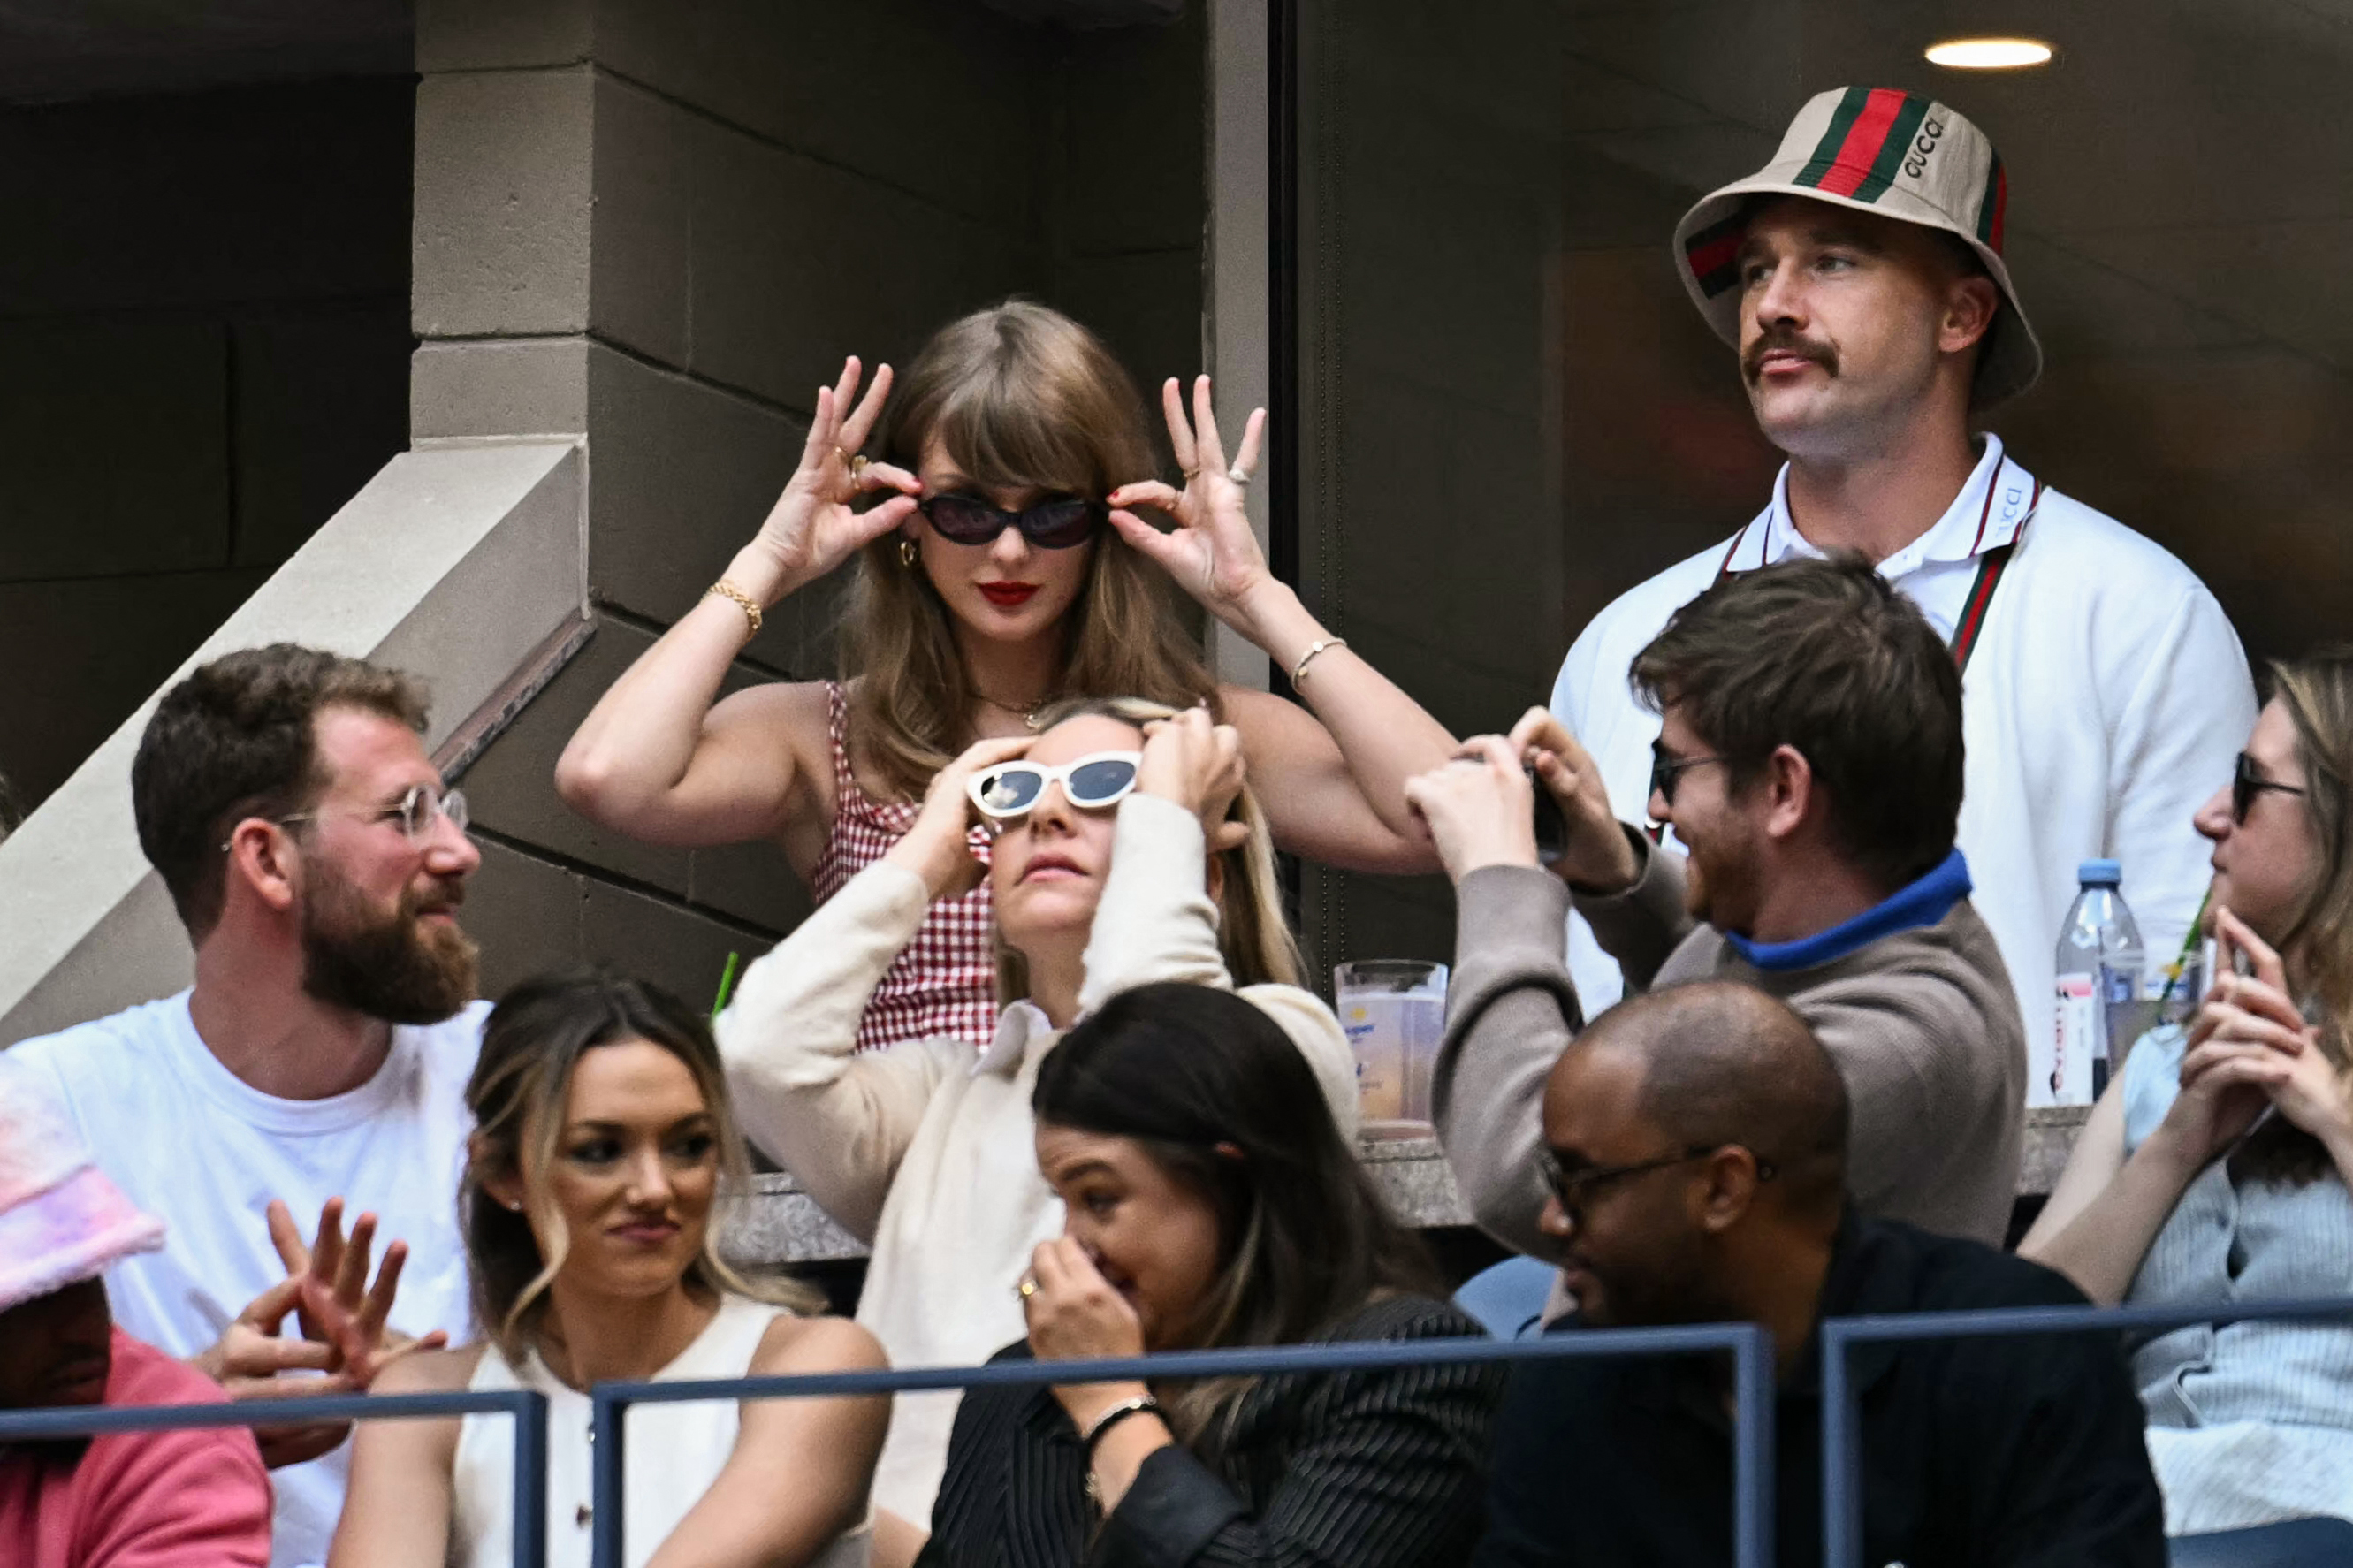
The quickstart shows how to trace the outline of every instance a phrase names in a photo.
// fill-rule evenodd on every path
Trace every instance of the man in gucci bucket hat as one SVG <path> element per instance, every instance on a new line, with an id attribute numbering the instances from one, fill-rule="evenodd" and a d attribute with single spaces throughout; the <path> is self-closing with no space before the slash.
<path id="1" fill-rule="evenodd" d="M 0 1054 L 0 1410 L 94 1405 L 181 1405 L 225 1401 L 224 1390 L 201 1373 L 114 1326 L 102 1274 L 114 1262 L 164 1247 L 164 1226 L 138 1209 L 101 1171 L 37 1074 Z M 270 1490 L 254 1436 L 239 1426 L 0 1446 L 0 1563 L 31 1568 L 137 1563 L 146 1568 L 263 1568 L 270 1551 Z"/>
<path id="2" fill-rule="evenodd" d="M 1736 359 L 1759 427 L 1787 457 L 1765 509 L 1735 535 L 1625 593 L 1587 626 L 1567 654 L 1548 706 L 1598 764 L 1620 817 L 1644 820 L 1660 722 L 1629 690 L 1628 665 L 1678 608 L 1722 576 L 1798 556 L 1855 549 L 1926 613 L 1962 668 L 1967 763 L 1959 840 L 2029 1032 L 2029 1103 L 2052 1099 L 2054 945 L 2083 859 L 2116 858 L 2151 956 L 2177 952 L 2210 876 L 2203 845 L 2186 826 L 2199 802 L 2224 777 L 2256 710 L 2243 650 L 2217 601 L 2184 565 L 2152 542 L 2040 481 L 1974 420 L 2037 380 L 2043 356 L 2003 257 L 2009 180 L 1987 135 L 1951 106 L 1898 89 L 1853 87 L 1820 93 L 1803 107 L 1766 167 L 1704 197 L 1678 225 L 1672 254 L 1689 296 Z M 1568 958 L 1587 1012 L 1597 1012 L 1620 994 L 1617 969 L 1573 918 Z M 2089 1099 L 2088 1063 L 2058 1064 L 2072 1098 Z"/>

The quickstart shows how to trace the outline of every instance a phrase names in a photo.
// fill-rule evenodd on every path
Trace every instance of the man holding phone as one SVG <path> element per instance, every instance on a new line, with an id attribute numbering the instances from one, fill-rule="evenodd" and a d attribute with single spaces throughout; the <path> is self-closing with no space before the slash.
<path id="1" fill-rule="evenodd" d="M 1428 824 L 1458 896 L 1458 952 L 1433 1087 L 1433 1115 L 1461 1191 L 1481 1226 L 1520 1250 L 1544 1257 L 1540 1119 L 1546 1077 L 1584 1021 L 1564 954 L 1564 918 L 1573 901 L 1635 985 L 1662 988 L 1701 979 L 1734 980 L 1782 998 L 1805 1020 L 1839 1067 L 1853 1108 L 1847 1183 L 1862 1212 L 1999 1246 L 2005 1237 L 2019 1174 L 2026 1062 L 2022 1024 L 2000 953 L 1969 900 L 1969 868 L 1954 842 L 1964 773 L 1959 677 L 1927 618 L 1858 556 L 1791 561 L 1725 580 L 1683 609 L 1633 662 L 1633 682 L 1663 720 L 1648 805 L 1690 848 L 1687 861 L 1616 817 L 1594 762 L 1546 711 L 1532 710 L 1510 736 L 1474 739 L 1459 761 L 1408 782 L 1408 799 Z M 1538 790 L 1557 805 L 1565 830 L 1558 859 L 1541 867 L 1533 824 Z"/>
<path id="2" fill-rule="evenodd" d="M 1765 509 L 1735 536 L 1630 589 L 1593 619 L 1569 649 L 1548 707 L 1595 760 L 1619 815 L 1638 816 L 1658 720 L 1630 700 L 1628 661 L 1683 605 L 1714 582 L 1780 561 L 1856 549 L 1926 614 L 1965 673 L 1968 765 L 1958 837 L 1975 871 L 1984 914 L 2013 978 L 2047 1098 L 2055 943 L 2084 858 L 2117 858 L 2150 952 L 2170 953 L 2187 929 L 2207 881 L 2206 848 L 2185 826 L 2211 779 L 2225 773 L 2256 712 L 2244 653 L 2215 597 L 2166 550 L 2031 476 L 1978 420 L 2037 380 L 2042 358 L 2002 256 L 2008 184 L 1985 133 L 1948 106 L 1895 89 L 1852 88 L 1821 93 L 1802 108 L 1767 166 L 1706 196 L 1682 219 L 1672 248 L 1689 295 L 1736 359 L 1759 428 L 1788 458 Z M 1572 933 L 1572 965 L 1588 1006 L 1618 994 L 1616 970 L 1582 929 Z"/>

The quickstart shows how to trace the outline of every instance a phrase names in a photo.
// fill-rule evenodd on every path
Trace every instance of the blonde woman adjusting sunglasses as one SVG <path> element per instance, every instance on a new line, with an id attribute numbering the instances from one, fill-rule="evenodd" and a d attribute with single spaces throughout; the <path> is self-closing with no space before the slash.
<path id="1" fill-rule="evenodd" d="M 1281 847 L 1335 867 L 1398 874 L 1437 869 L 1434 850 L 1403 802 L 1403 782 L 1452 755 L 1453 741 L 1415 701 L 1333 637 L 1269 569 L 1242 504 L 1259 464 L 1264 416 L 1253 413 L 1229 453 L 1205 379 L 1163 385 L 1160 415 L 1182 484 L 1160 483 L 1144 401 L 1099 339 L 1048 307 L 1015 300 L 950 323 L 896 382 L 886 365 L 866 385 L 853 359 L 836 385 L 819 390 L 800 464 L 768 517 L 704 595 L 607 691 L 558 763 L 556 786 L 572 807 L 609 830 L 681 847 L 772 841 L 822 902 L 908 832 L 932 776 L 978 739 L 1030 736 L 1055 701 L 1133 695 L 1182 709 L 1204 701 L 1238 732 Z M 952 1033 L 985 1047 L 995 1026 L 988 884 L 934 908 L 925 932 L 884 979 L 861 1026 L 861 1046 Z M 722 695 L 737 655 L 786 600 L 844 567 L 854 576 L 839 623 L 839 679 L 773 681 Z M 1303 701 L 1218 682 L 1178 609 L 1180 592 L 1263 652 Z"/>
<path id="2" fill-rule="evenodd" d="M 1273 879 L 1270 836 L 1246 784 L 1242 737 L 1207 714 L 1114 699 L 1051 711 L 1039 737 L 980 742 L 939 773 L 906 837 L 749 970 L 716 1031 L 746 1130 L 872 1251 L 859 1316 L 899 1365 L 976 1363 L 1024 1331 L 1016 1288 L 1035 1246 L 1061 1230 L 1060 1206 L 1037 1169 L 1029 1098 L 1039 1066 L 1074 1021 L 1122 991 L 1165 981 L 1233 989 L 1263 1010 L 1302 1050 L 1345 1131 L 1355 1128 L 1354 1064 L 1335 1017 L 1302 988 Z M 1002 943 L 1000 1021 L 987 1048 L 950 1037 L 905 1041 L 881 1051 L 855 1051 L 858 1020 L 874 986 L 919 930 L 932 900 L 955 896 L 986 875 L 994 888 Z M 877 1561 L 913 1542 L 929 1516 L 956 1403 L 951 1394 L 901 1395 L 876 1481 L 875 1502 L 904 1526 L 877 1520 Z M 968 837 L 976 825 L 994 834 L 985 874 Z"/>

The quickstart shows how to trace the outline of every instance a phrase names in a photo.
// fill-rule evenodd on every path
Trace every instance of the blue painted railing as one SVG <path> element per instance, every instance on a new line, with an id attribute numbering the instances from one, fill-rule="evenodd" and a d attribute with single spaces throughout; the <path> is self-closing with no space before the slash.
<path id="1" fill-rule="evenodd" d="M 2126 1333 L 2262 1320 L 2353 1319 L 2353 1297 L 2195 1307 L 2058 1307 L 1868 1316 L 1826 1319 L 1821 1326 L 1823 1539 L 1825 1568 L 1862 1568 L 1862 1489 L 1858 1469 L 1859 1415 L 1851 1384 L 1848 1352 L 1854 1344 L 2043 1334 Z"/>
<path id="2" fill-rule="evenodd" d="M 592 1391 L 592 1568 L 622 1568 L 627 1410 L 638 1405 L 812 1396 L 862 1396 L 941 1389 L 1244 1375 L 1303 1374 L 1421 1365 L 1729 1353 L 1736 1390 L 1734 1559 L 1737 1568 L 1768 1568 L 1774 1551 L 1774 1362 L 1770 1338 L 1755 1323 L 1721 1323 L 1670 1328 L 1597 1331 L 1521 1341 L 1455 1340 L 1333 1343 L 1260 1349 L 1182 1352 L 1138 1358 L 847 1373 L 771 1378 L 597 1384 Z M 1861 1568 L 1862 1497 L 1857 1468 L 1860 1429 L 1847 1353 L 1852 1345 L 2051 1333 L 2128 1333 L 2263 1320 L 2353 1320 L 2353 1297 L 2209 1307 L 2014 1309 L 1828 1319 L 1821 1324 L 1823 1533 L 1826 1568 Z M 251 1427 L 500 1413 L 514 1419 L 513 1560 L 518 1568 L 544 1568 L 547 1409 L 543 1396 L 525 1390 L 380 1396 L 354 1395 L 177 1406 L 92 1406 L 0 1412 L 0 1443 L 226 1426 Z"/>
<path id="3" fill-rule="evenodd" d="M 592 1390 L 592 1568 L 623 1568 L 625 1414 L 634 1405 L 730 1399 L 861 1395 L 941 1389 L 1338 1372 L 1438 1364 L 1730 1352 L 1736 1394 L 1734 1561 L 1737 1568 L 1770 1568 L 1773 1533 L 1773 1349 L 1768 1334 L 1755 1323 L 1720 1323 L 1685 1327 L 1599 1331 L 1523 1341 L 1455 1340 L 1348 1342 L 1243 1350 L 1188 1351 L 1127 1359 L 1004 1363 L 972 1368 L 916 1369 L 753 1379 L 596 1384 Z"/>
<path id="4" fill-rule="evenodd" d="M 514 1489 L 512 1539 L 514 1568 L 545 1568 L 545 1501 L 548 1405 L 544 1396 L 533 1391 L 507 1390 L 387 1395 L 352 1394 L 181 1405 L 75 1406 L 32 1410 L 0 1410 L 0 1447 L 14 1443 L 148 1432 L 228 1426 L 257 1427 L 312 1426 L 363 1420 L 460 1416 L 476 1414 L 503 1414 L 512 1418 Z"/>

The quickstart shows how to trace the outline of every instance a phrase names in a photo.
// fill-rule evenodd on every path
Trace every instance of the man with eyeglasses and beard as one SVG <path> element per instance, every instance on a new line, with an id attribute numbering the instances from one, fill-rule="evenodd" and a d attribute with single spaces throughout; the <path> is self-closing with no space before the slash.
<path id="1" fill-rule="evenodd" d="M 1969 766 L 1958 837 L 1977 877 L 1979 905 L 2021 998 L 2041 1100 L 2048 1102 L 2055 1030 L 2053 952 L 2083 859 L 2116 858 L 2150 952 L 2174 952 L 2208 883 L 2205 845 L 2185 828 L 2212 779 L 2225 775 L 2255 716 L 2253 684 L 2239 640 L 2211 592 L 2158 544 L 2037 479 L 1981 424 L 1988 412 L 2032 386 L 2043 360 L 2002 254 L 2008 190 L 2001 163 L 1983 131 L 1947 105 L 1891 89 L 1827 90 L 1805 104 L 1766 167 L 1703 198 L 1681 220 L 1672 251 L 1690 299 L 1729 346 L 1761 433 L 1788 458 L 1762 511 L 1736 533 L 1625 592 L 1586 626 L 1567 653 L 1547 706 L 1594 759 L 1620 815 L 1638 818 L 1658 720 L 1630 699 L 1623 677 L 1632 654 L 1710 583 L 1780 561 L 1857 550 L 1927 615 L 1966 675 Z M 1588 1009 L 1618 996 L 1618 971 L 1580 925 L 1572 930 L 1570 963 Z"/>
<path id="2" fill-rule="evenodd" d="M 1821 1354 L 1817 1330 L 1825 1317 L 2084 1305 L 2084 1297 L 2059 1274 L 1986 1247 L 1855 1214 L 1842 1183 L 1848 1107 L 1841 1072 L 1789 1006 L 1746 985 L 1707 981 L 1630 1000 L 1599 1018 L 1551 1070 L 1544 1100 L 1541 1230 L 1579 1305 L 1570 1329 L 1753 1321 L 1769 1331 L 1778 1390 L 1771 1432 L 1774 1531 L 1765 1561 L 1794 1565 L 1821 1563 Z M 2141 1413 L 2113 1335 L 2038 1335 L 1860 1345 L 1848 1352 L 1859 1432 L 1853 1477 L 1861 1499 L 1861 1563 L 1936 1568 L 2156 1568 L 2166 1562 L 2161 1504 L 2142 1438 Z M 1668 1568 L 1729 1562 L 1733 1515 L 1732 1387 L 1725 1357 L 1679 1356 L 1523 1363 L 1514 1373 L 1494 1428 L 1487 1529 L 1473 1568 L 1631 1563 Z"/>
<path id="3" fill-rule="evenodd" d="M 1969 900 L 1970 867 L 1954 843 L 1963 771 L 1959 677 L 1926 617 L 1858 556 L 1787 562 L 1725 580 L 1683 607 L 1632 663 L 1632 687 L 1662 719 L 1648 806 L 1690 849 L 1687 860 L 1616 818 L 1592 758 L 1542 709 L 1528 712 L 1511 736 L 1472 740 L 1461 761 L 1409 781 L 1408 797 L 1429 825 L 1458 898 L 1458 952 L 1433 1086 L 1434 1121 L 1460 1188 L 1478 1222 L 1523 1253 L 1543 1253 L 1533 1225 L 1544 1196 L 1536 1163 L 1544 1079 L 1583 1020 L 1564 953 L 1563 920 L 1573 901 L 1637 989 L 1732 979 L 1788 1001 L 1836 1061 L 1854 1106 L 1849 1184 L 1862 1211 L 1999 1246 L 2006 1233 L 2020 1170 L 2027 1052 L 2020 1016 L 2000 953 Z M 1566 829 L 1558 858 L 1540 868 L 1531 818 L 1535 787 L 1556 802 Z"/>
<path id="4" fill-rule="evenodd" d="M 468 1330 L 468 1284 L 453 1197 L 470 1126 L 463 1098 L 487 1005 L 476 1002 L 476 949 L 455 918 L 480 855 L 465 835 L 466 809 L 425 753 L 426 694 L 411 677 L 330 653 L 280 644 L 231 654 L 201 667 L 164 694 L 143 735 L 131 774 L 137 832 L 195 948 L 192 989 L 13 1047 L 8 1057 L 45 1079 L 113 1183 L 172 1229 L 168 1251 L 121 1259 L 106 1275 L 116 1319 L 126 1332 L 189 1361 L 242 1399 L 363 1390 L 389 1358 Z M 275 1477 L 275 1568 L 322 1563 L 342 1501 L 348 1428 L 326 1425 L 260 1433 Z M 378 1234 L 389 1239 L 372 1283 L 369 1262 Z"/>

